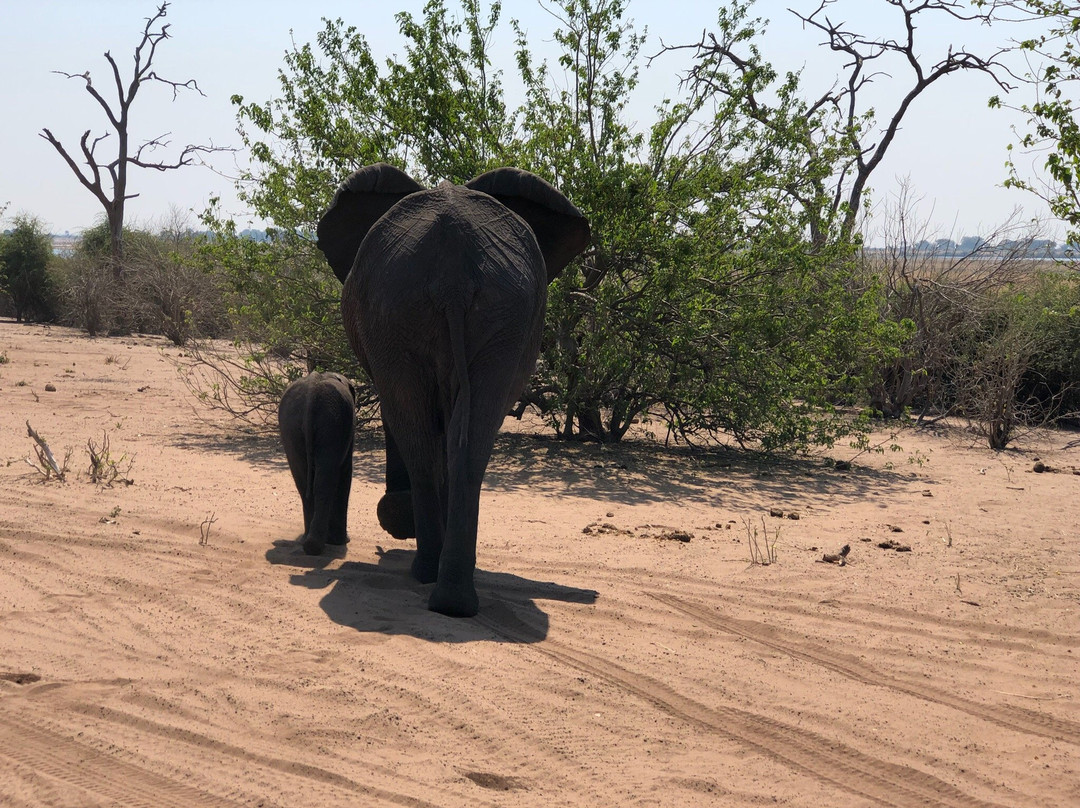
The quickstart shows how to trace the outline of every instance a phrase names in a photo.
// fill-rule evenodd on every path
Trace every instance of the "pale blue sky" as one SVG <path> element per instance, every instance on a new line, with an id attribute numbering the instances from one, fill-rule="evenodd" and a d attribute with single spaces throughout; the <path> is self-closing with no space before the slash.
<path id="1" fill-rule="evenodd" d="M 46 126 L 73 149 L 86 127 L 102 134 L 104 118 L 78 80 L 69 80 L 50 71 L 91 72 L 98 87 L 111 78 L 102 52 L 110 49 L 123 69 L 128 67 L 145 19 L 157 6 L 152 0 L 0 0 L 0 110 L 0 203 L 10 202 L 6 218 L 23 211 L 40 216 L 54 232 L 76 231 L 93 223 L 101 209 L 39 133 Z M 144 86 L 133 110 L 133 143 L 169 132 L 176 148 L 188 142 L 238 146 L 231 94 L 262 102 L 277 93 L 276 75 L 291 41 L 313 42 L 323 17 L 340 17 L 360 28 L 378 54 L 391 54 L 401 45 L 393 15 L 398 9 L 420 14 L 424 0 L 288 2 L 284 0 L 175 0 L 168 9 L 171 39 L 161 45 L 155 65 L 163 76 L 176 80 L 196 78 L 207 97 L 185 92 L 174 103 L 165 85 Z M 899 178 L 906 177 L 922 201 L 919 212 L 941 236 L 979 233 L 1007 218 L 1018 205 L 1028 217 L 1046 215 L 1041 202 L 1021 192 L 1004 189 L 1006 145 L 1016 139 L 1009 126 L 1023 123 L 1014 113 L 987 110 L 986 101 L 996 89 L 986 76 L 957 74 L 946 78 L 917 101 L 888 156 L 871 181 L 875 201 L 883 202 L 896 192 Z M 160 222 L 172 209 L 202 211 L 211 195 L 220 195 L 229 210 L 246 219 L 228 179 L 201 167 L 168 172 L 134 171 L 128 187 L 141 195 L 129 203 L 129 220 L 146 226 Z M 756 13 L 773 21 L 760 45 L 765 56 L 781 69 L 805 68 L 807 93 L 821 94 L 842 63 L 819 44 L 820 33 L 803 30 L 787 7 L 810 13 L 818 0 L 758 0 Z M 658 51 L 660 38 L 669 44 L 692 41 L 714 26 L 717 3 L 697 0 L 631 1 L 629 16 L 649 33 L 645 53 Z M 988 51 L 1018 35 L 1016 30 L 938 25 L 924 30 L 926 54 L 941 55 L 949 44 Z M 898 35 L 895 11 L 882 0 L 840 0 L 829 13 L 869 32 Z M 664 56 L 647 69 L 633 103 L 636 119 L 647 124 L 652 103 L 675 90 L 681 60 Z M 533 0 L 504 0 L 502 20 L 521 19 L 538 54 L 552 53 L 550 40 L 555 21 Z M 879 111 L 891 110 L 909 78 L 897 70 L 894 80 L 879 78 L 872 98 Z M 515 88 L 511 30 L 504 24 L 496 59 L 510 94 Z M 232 158 L 220 154 L 214 161 L 228 174 Z"/>

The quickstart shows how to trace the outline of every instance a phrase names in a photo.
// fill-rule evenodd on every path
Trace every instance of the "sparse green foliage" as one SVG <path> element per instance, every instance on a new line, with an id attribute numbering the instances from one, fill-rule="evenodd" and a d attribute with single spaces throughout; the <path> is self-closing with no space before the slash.
<path id="1" fill-rule="evenodd" d="M 333 369 L 358 379 L 362 373 L 341 327 L 340 302 L 341 285 L 307 238 L 278 231 L 269 241 L 260 242 L 238 235 L 232 223 L 214 219 L 213 208 L 207 215 L 216 232 L 215 238 L 204 246 L 204 256 L 221 279 L 224 299 L 238 344 L 260 344 L 271 355 L 296 365 L 298 375 L 306 370 Z"/>
<path id="2" fill-rule="evenodd" d="M 189 347 L 188 355 L 179 370 L 182 380 L 193 395 L 207 407 L 225 412 L 256 428 L 262 428 L 272 424 L 281 395 L 289 384 L 304 374 L 304 368 L 287 357 L 276 355 L 260 345 L 237 339 L 231 349 L 219 350 L 195 340 Z"/>
<path id="3" fill-rule="evenodd" d="M 118 457 L 114 457 L 111 451 L 108 432 L 104 432 L 101 443 L 97 444 L 90 438 L 87 442 L 87 452 L 90 463 L 87 473 L 91 482 L 107 487 L 111 487 L 118 482 L 129 485 L 134 481 L 128 476 L 135 460 L 134 455 L 129 456 L 125 453 Z"/>
<path id="4" fill-rule="evenodd" d="M 1029 191 L 1046 201 L 1052 214 L 1067 224 L 1067 241 L 1074 245 L 1080 243 L 1080 125 L 1076 120 L 1077 89 L 1080 84 L 1080 3 L 1073 0 L 978 0 L 977 4 L 1008 8 L 1020 13 L 1021 17 L 1038 25 L 1037 34 L 1018 41 L 1017 46 L 1027 57 L 1031 70 L 1024 78 L 1037 95 L 1034 101 L 1014 107 L 1028 116 L 1028 131 L 1021 136 L 1019 146 L 1026 151 L 1042 151 L 1045 155 L 1043 166 L 1049 181 L 1040 182 L 1029 179 L 1018 171 L 1011 147 L 1007 162 L 1008 176 L 1004 185 Z M 990 99 L 990 107 L 1012 107 L 998 95 Z"/>
<path id="5" fill-rule="evenodd" d="M 888 144 L 865 150 L 861 140 L 870 115 L 850 113 L 859 75 L 847 89 L 806 101 L 798 75 L 779 76 L 754 45 L 764 23 L 749 16 L 749 3 L 728 4 L 719 12 L 713 48 L 700 47 L 690 80 L 641 127 L 628 119 L 626 102 L 637 85 L 644 37 L 626 16 L 626 0 L 563 0 L 547 5 L 556 22 L 557 63 L 538 63 L 518 29 L 516 68 L 526 91 L 525 103 L 511 114 L 505 107 L 500 73 L 488 61 L 500 6 L 483 13 L 478 0 L 464 0 L 455 15 L 444 0 L 430 0 L 419 18 L 398 14 L 404 50 L 380 65 L 362 34 L 340 21 L 328 21 L 316 40 L 286 53 L 278 98 L 261 104 L 235 97 L 241 136 L 255 159 L 241 190 L 256 214 L 275 223 L 269 243 L 240 239 L 233 224 L 213 208 L 205 216 L 215 234 L 207 253 L 229 278 L 229 303 L 240 337 L 263 346 L 239 362 L 257 368 L 250 383 L 215 381 L 206 400 L 219 402 L 227 391 L 270 396 L 302 369 L 330 368 L 361 376 L 339 326 L 339 286 L 313 245 L 314 228 L 340 181 L 365 164 L 387 160 L 426 182 L 464 180 L 497 164 L 514 164 L 543 175 L 585 212 L 592 226 L 593 244 L 551 287 L 540 371 L 525 395 L 562 437 L 617 442 L 637 419 L 660 419 L 677 439 L 704 440 L 723 435 L 770 449 L 801 449 L 866 432 L 869 423 L 856 408 L 874 370 L 896 358 L 912 324 L 880 317 L 882 287 L 854 271 L 859 238 L 854 226 L 864 183 Z M 940 72 L 987 65 L 962 52 Z M 855 46 L 874 50 L 875 43 L 859 38 Z M 908 41 L 898 52 L 901 58 L 916 47 Z M 820 27 L 819 12 L 803 19 Z"/>

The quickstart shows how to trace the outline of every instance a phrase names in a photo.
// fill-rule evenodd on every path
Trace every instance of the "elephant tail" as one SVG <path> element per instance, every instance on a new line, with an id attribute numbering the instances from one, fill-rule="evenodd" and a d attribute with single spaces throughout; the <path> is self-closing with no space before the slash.
<path id="1" fill-rule="evenodd" d="M 448 432 L 448 446 L 456 444 L 456 449 L 462 449 L 467 445 L 469 428 L 469 415 L 471 407 L 471 393 L 465 345 L 464 326 L 464 311 L 459 306 L 449 306 L 445 309 L 449 331 L 453 372 L 457 385 L 457 393 L 454 397 Z"/>

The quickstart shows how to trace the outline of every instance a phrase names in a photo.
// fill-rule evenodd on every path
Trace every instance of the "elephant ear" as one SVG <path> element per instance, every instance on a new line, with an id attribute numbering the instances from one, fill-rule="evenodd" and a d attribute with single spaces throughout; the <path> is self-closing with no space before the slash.
<path id="1" fill-rule="evenodd" d="M 485 193 L 493 197 L 526 221 L 533 231 L 545 260 L 549 282 L 555 279 L 570 261 L 587 247 L 590 239 L 590 230 L 588 222 L 580 211 L 564 196 L 550 184 L 535 174 L 516 168 L 500 168 L 484 173 L 465 184 L 467 188 Z"/>
<path id="2" fill-rule="evenodd" d="M 361 168 L 343 182 L 317 227 L 317 246 L 323 253 L 338 279 L 344 282 L 350 271 L 360 245 L 370 228 L 401 199 L 424 188 L 404 172 L 388 164 L 378 163 Z"/>

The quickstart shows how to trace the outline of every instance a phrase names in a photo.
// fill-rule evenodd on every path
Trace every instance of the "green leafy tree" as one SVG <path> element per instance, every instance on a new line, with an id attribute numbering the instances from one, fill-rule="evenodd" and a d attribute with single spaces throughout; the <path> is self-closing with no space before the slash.
<path id="1" fill-rule="evenodd" d="M 584 260 L 567 268 L 550 290 L 543 372 L 529 398 L 549 415 L 560 436 L 618 441 L 635 417 L 655 402 L 650 365 L 635 365 L 626 341 L 638 338 L 641 325 L 652 327 L 647 313 L 655 306 L 660 279 L 646 277 L 656 265 L 656 254 L 666 248 L 664 220 L 653 220 L 662 203 L 651 168 L 638 160 L 645 135 L 631 130 L 625 121 L 625 106 L 638 81 L 638 57 L 644 38 L 622 19 L 626 5 L 622 0 L 556 4 L 551 10 L 561 22 L 554 39 L 563 48 L 558 64 L 568 86 L 560 89 L 547 64 L 534 65 L 524 33 L 517 26 L 518 68 L 527 88 L 527 102 L 520 112 L 521 134 L 512 162 L 546 177 L 579 206 L 590 220 L 594 243 Z"/>
<path id="2" fill-rule="evenodd" d="M 461 20 L 451 16 L 443 0 L 430 0 L 420 20 L 405 12 L 395 15 L 405 45 L 401 59 L 391 58 L 381 65 L 358 29 L 338 20 L 326 20 L 314 43 L 288 50 L 279 77 L 280 96 L 260 104 L 235 95 L 240 137 L 254 162 L 239 184 L 240 196 L 258 216 L 273 223 L 266 242 L 256 242 L 238 235 L 235 224 L 214 205 L 203 217 L 216 236 L 207 247 L 207 259 L 222 269 L 229 282 L 229 306 L 241 340 L 264 345 L 286 363 L 279 371 L 259 372 L 256 388 L 238 391 L 249 398 L 277 394 L 301 369 L 331 368 L 361 379 L 363 375 L 340 327 L 340 285 L 314 244 L 314 229 L 340 183 L 359 167 L 382 160 L 400 166 L 422 181 L 463 180 L 502 163 L 503 141 L 510 133 L 499 76 L 491 72 L 487 50 L 500 13 L 496 3 L 485 16 L 477 0 L 465 0 Z M 260 354 L 254 364 L 264 367 Z"/>
<path id="3" fill-rule="evenodd" d="M 242 197 L 257 214 L 273 221 L 281 237 L 309 239 L 339 183 L 355 170 L 378 160 L 393 163 L 424 181 L 465 180 L 498 163 L 509 131 L 498 74 L 491 76 L 487 49 L 499 16 L 499 4 L 494 4 L 485 20 L 478 0 L 466 0 L 461 22 L 450 16 L 443 0 L 429 0 L 420 23 L 405 11 L 395 16 L 405 43 L 403 59 L 389 59 L 380 67 L 362 33 L 340 20 L 326 20 L 314 47 L 308 43 L 287 52 L 279 75 L 280 97 L 261 104 L 234 95 L 242 141 L 254 157 L 254 167 L 241 178 Z"/>
<path id="4" fill-rule="evenodd" d="M 395 163 L 425 181 L 463 180 L 496 164 L 516 164 L 548 178 L 587 213 L 593 229 L 594 245 L 551 287 L 541 369 L 528 395 L 564 438 L 619 441 L 636 418 L 659 416 L 680 435 L 732 433 L 741 441 L 788 449 L 829 441 L 863 426 L 835 408 L 857 396 L 866 371 L 897 343 L 894 326 L 878 322 L 876 288 L 853 280 L 854 238 L 827 181 L 855 159 L 850 142 L 825 125 L 832 109 L 816 109 L 801 100 L 797 76 L 781 78 L 754 52 L 733 71 L 720 61 L 702 68 L 683 96 L 660 106 L 654 124 L 641 130 L 627 122 L 626 103 L 637 84 L 643 38 L 625 18 L 624 0 L 566 0 L 548 7 L 559 21 L 555 39 L 562 52 L 555 66 L 535 62 L 519 30 L 517 68 L 528 95 L 524 106 L 509 116 L 487 54 L 499 7 L 483 16 L 477 2 L 464 2 L 461 22 L 434 0 L 419 21 L 399 14 L 405 56 L 379 65 L 358 31 L 329 21 L 313 47 L 305 45 L 286 53 L 279 98 L 263 104 L 237 103 L 242 136 L 255 159 L 245 199 L 276 226 L 267 245 L 237 239 L 229 222 L 210 211 L 217 236 L 210 250 L 232 279 L 233 309 L 248 335 L 310 366 L 354 367 L 338 321 L 338 287 L 312 244 L 312 232 L 339 181 L 357 167 L 380 159 Z M 740 7 L 719 17 L 727 39 L 746 43 L 761 29 Z"/>
<path id="5" fill-rule="evenodd" d="M 26 215 L 15 216 L 14 227 L 10 233 L 0 236 L 0 282 L 4 291 L 9 297 L 17 321 L 52 321 L 55 317 L 55 293 L 52 280 L 48 270 L 52 255 L 50 236 L 39 219 Z"/>
<path id="6" fill-rule="evenodd" d="M 734 71 L 722 59 L 700 66 L 684 97 L 662 105 L 648 133 L 635 132 L 625 121 L 626 98 L 636 85 L 641 38 L 624 18 L 626 4 L 618 0 L 570 1 L 557 5 L 561 27 L 554 37 L 564 50 L 558 63 L 569 79 L 561 90 L 546 65 L 534 66 L 519 32 L 519 68 L 529 90 L 518 162 L 550 178 L 587 213 L 593 228 L 593 247 L 577 268 L 568 270 L 552 287 L 542 376 L 533 397 L 563 436 L 605 441 L 620 440 L 635 419 L 656 414 L 681 436 L 726 433 L 773 448 L 799 448 L 813 442 L 830 442 L 858 426 L 832 406 L 853 399 L 875 359 L 887 352 L 897 326 L 877 322 L 875 289 L 852 284 L 854 241 L 825 182 L 854 157 L 847 141 L 828 130 L 825 109 L 813 109 L 800 98 L 797 76 L 779 77 L 753 48 Z M 741 6 L 720 12 L 721 39 L 731 43 L 750 41 L 760 29 Z"/>

